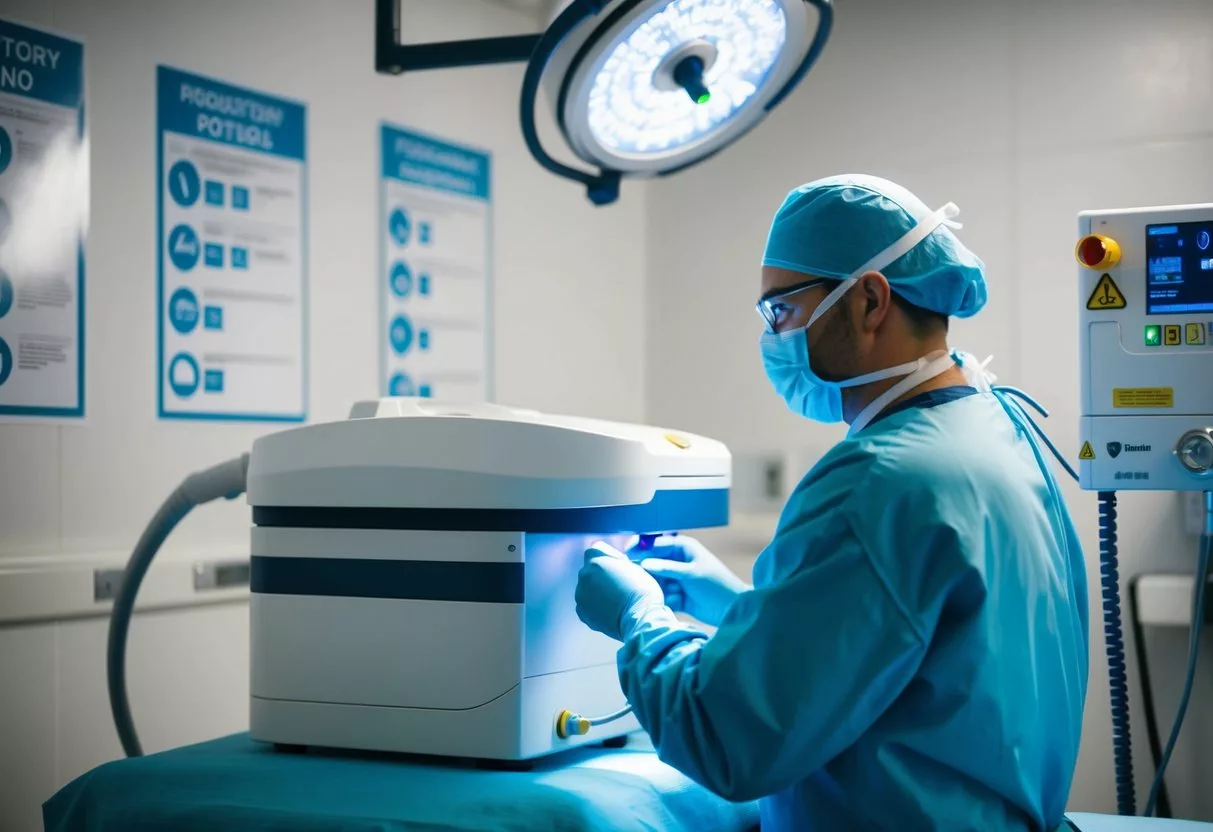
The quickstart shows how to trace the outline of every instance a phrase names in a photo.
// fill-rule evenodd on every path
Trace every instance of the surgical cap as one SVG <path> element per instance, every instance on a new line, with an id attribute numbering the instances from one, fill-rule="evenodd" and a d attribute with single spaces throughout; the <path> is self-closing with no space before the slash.
<path id="1" fill-rule="evenodd" d="M 910 230 L 934 212 L 905 188 L 887 180 L 867 175 L 842 175 L 814 181 L 791 191 L 773 219 L 762 263 L 814 276 L 843 280 Z M 988 297 L 984 263 L 961 243 L 949 227 L 943 224 L 907 253 L 880 270 L 888 280 L 893 291 L 915 306 L 949 316 L 971 317 L 984 306 Z"/>

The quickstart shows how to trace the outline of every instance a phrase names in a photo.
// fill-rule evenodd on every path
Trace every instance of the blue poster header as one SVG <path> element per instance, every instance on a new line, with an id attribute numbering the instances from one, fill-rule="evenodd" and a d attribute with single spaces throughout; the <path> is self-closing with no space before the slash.
<path id="1" fill-rule="evenodd" d="M 305 137 L 306 107 L 301 104 L 166 67 L 160 66 L 158 70 L 158 114 L 160 130 L 213 141 L 302 161 L 305 157 Z"/>
<path id="2" fill-rule="evenodd" d="M 487 153 L 455 145 L 423 135 L 383 125 L 381 134 L 382 174 L 384 178 L 390 178 L 438 190 L 485 200 L 490 200 L 490 170 L 491 158 Z"/>
<path id="3" fill-rule="evenodd" d="M 6 21 L 0 19 L 0 93 L 9 93 L 65 107 L 77 108 L 83 105 L 83 45 L 61 37 Z"/>

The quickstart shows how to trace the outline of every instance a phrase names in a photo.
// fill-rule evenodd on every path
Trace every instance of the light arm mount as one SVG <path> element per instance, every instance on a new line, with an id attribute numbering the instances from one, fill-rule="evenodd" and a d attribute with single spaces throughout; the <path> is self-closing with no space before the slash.
<path id="1" fill-rule="evenodd" d="M 534 113 L 540 78 L 556 47 L 583 20 L 600 12 L 609 0 L 576 0 L 567 7 L 547 31 L 537 34 L 405 45 L 401 43 L 401 0 L 376 0 L 375 37 L 375 68 L 377 73 L 395 75 L 417 71 L 515 63 L 528 63 L 520 104 L 522 133 L 529 151 L 539 164 L 552 173 L 583 184 L 591 201 L 598 206 L 617 201 L 622 173 L 603 169 L 593 173 L 569 167 L 552 158 L 543 148 L 538 136 Z"/>
<path id="2" fill-rule="evenodd" d="M 463 40 L 405 45 L 401 43 L 400 0 L 376 0 L 375 41 L 375 68 L 377 73 L 397 75 L 407 72 L 512 63 L 523 63 L 529 60 L 539 42 L 541 34 Z"/>

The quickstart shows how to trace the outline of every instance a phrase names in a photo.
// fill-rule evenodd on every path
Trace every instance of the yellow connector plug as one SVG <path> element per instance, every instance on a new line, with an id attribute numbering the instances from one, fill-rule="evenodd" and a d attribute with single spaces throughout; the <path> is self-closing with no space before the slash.
<path id="1" fill-rule="evenodd" d="M 574 735 L 586 735 L 592 726 L 590 720 L 564 709 L 557 717 L 556 726 L 557 733 L 560 738 L 568 738 Z"/>

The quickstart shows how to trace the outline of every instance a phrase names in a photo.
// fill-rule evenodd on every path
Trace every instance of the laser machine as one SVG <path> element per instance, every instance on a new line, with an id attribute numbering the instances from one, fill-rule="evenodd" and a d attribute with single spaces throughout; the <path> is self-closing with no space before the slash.
<path id="1" fill-rule="evenodd" d="M 1116 541 L 1116 490 L 1205 491 L 1206 518 L 1193 593 L 1193 621 L 1188 676 L 1173 730 L 1159 759 L 1145 814 L 1153 815 L 1162 787 L 1162 778 L 1181 725 L 1190 693 L 1204 611 L 1205 581 L 1213 539 L 1213 204 L 1081 212 L 1078 223 L 1079 307 L 1081 410 L 1079 479 L 1082 489 L 1099 492 L 1101 562 L 1106 636 L 1111 678 L 1111 699 L 1119 813 L 1136 815 L 1123 639 L 1121 630 Z"/>
<path id="2" fill-rule="evenodd" d="M 639 729 L 619 686 L 615 658 L 619 644 L 585 626 L 576 616 L 574 591 L 586 548 L 602 539 L 624 550 L 631 538 L 728 524 L 731 456 L 723 444 L 702 437 L 650 427 L 550 415 L 489 404 L 453 405 L 420 398 L 389 398 L 357 403 L 347 420 L 299 427 L 259 438 L 250 454 L 187 479 L 139 542 L 115 604 L 109 660 L 111 703 L 127 755 L 140 753 L 125 694 L 123 655 L 130 603 L 155 549 L 191 505 L 244 492 L 252 508 L 250 735 L 283 746 L 315 746 L 522 761 L 592 742 L 608 741 Z"/>

